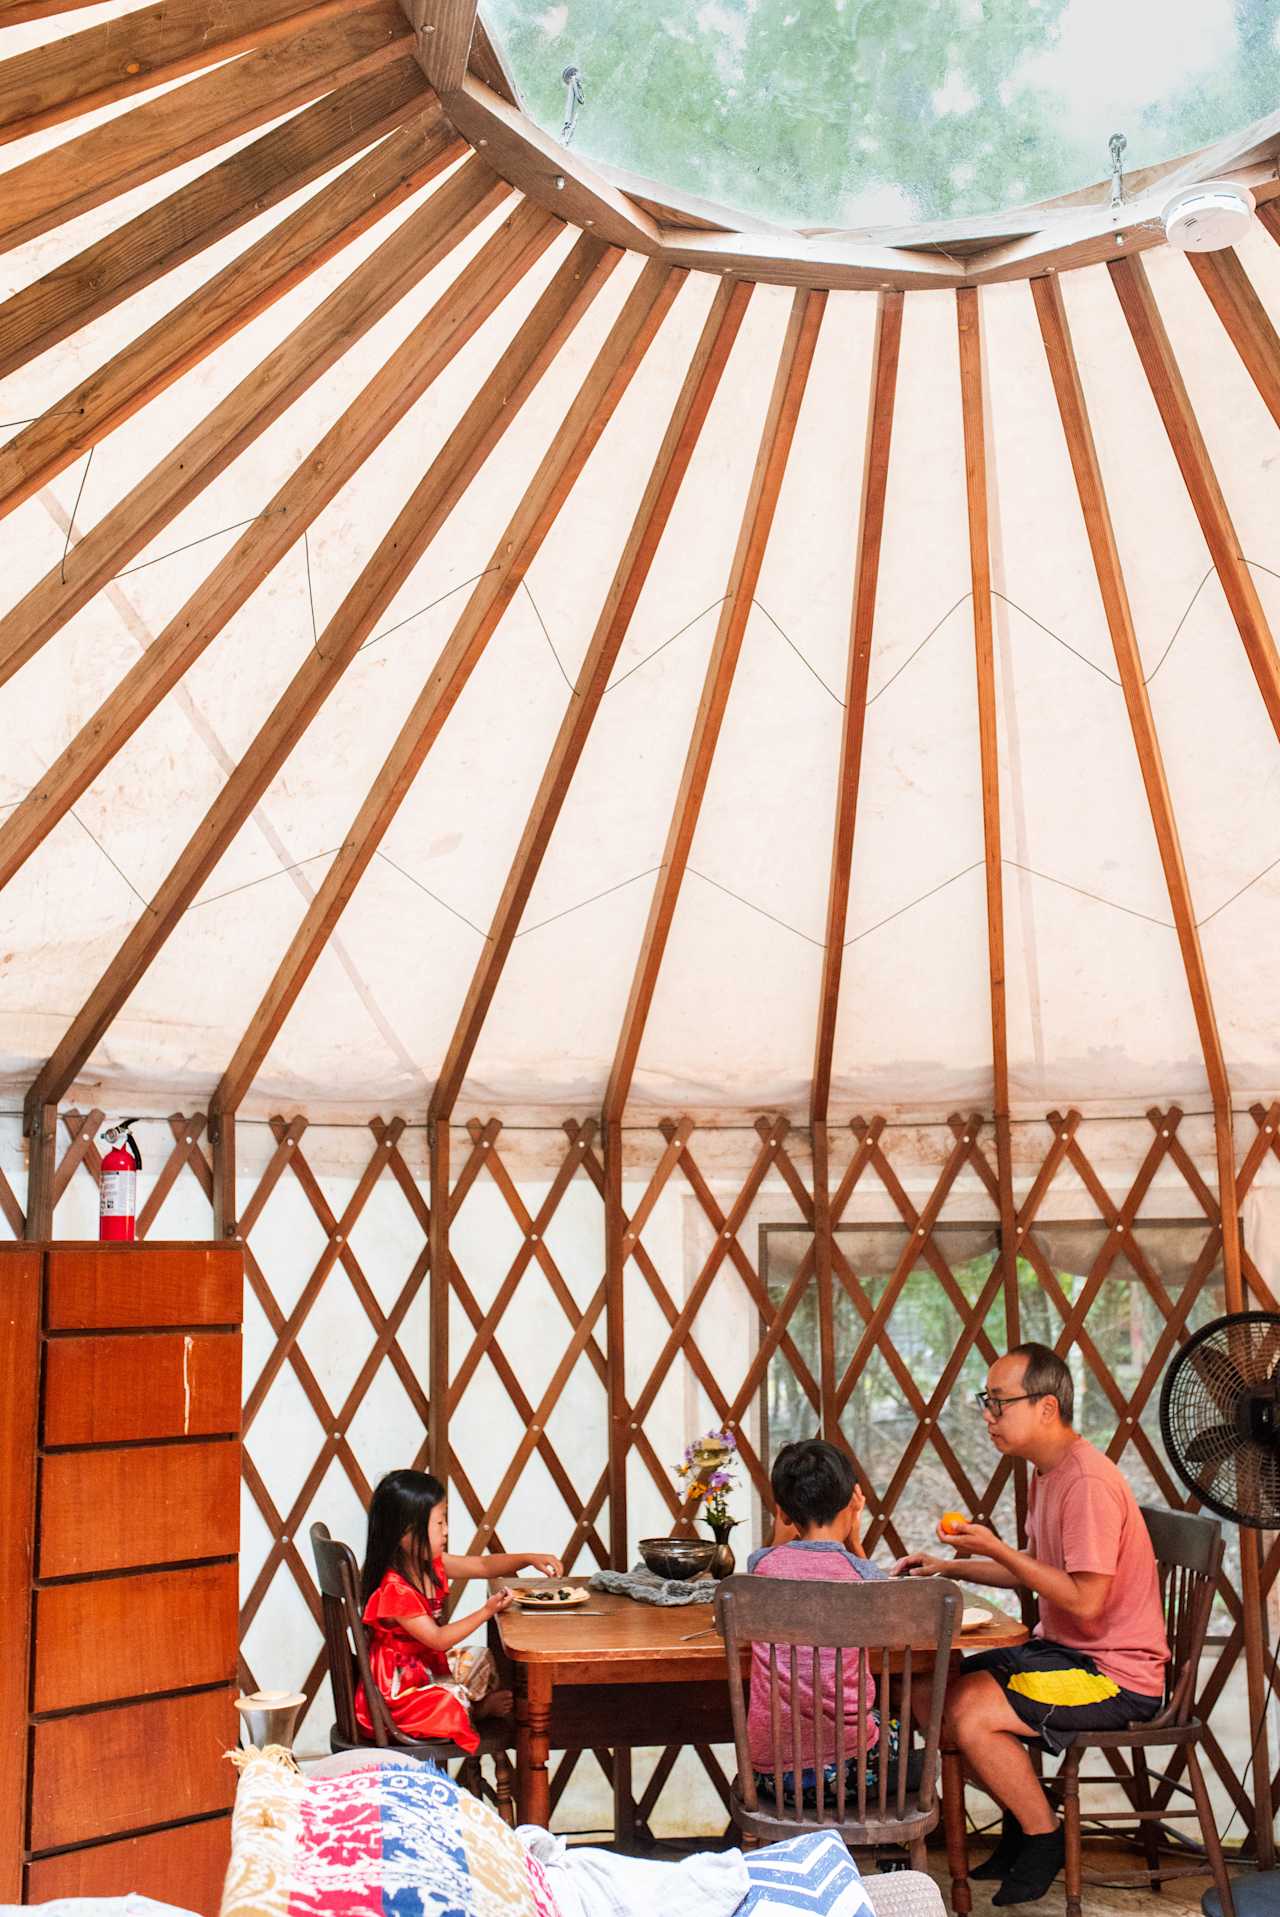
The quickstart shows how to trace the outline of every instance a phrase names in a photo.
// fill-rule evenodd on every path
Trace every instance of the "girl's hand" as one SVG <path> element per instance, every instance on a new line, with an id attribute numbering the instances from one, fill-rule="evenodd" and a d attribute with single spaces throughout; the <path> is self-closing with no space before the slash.
<path id="1" fill-rule="evenodd" d="M 502 1614 L 509 1609 L 514 1600 L 514 1592 L 507 1587 L 491 1595 L 483 1607 L 484 1616 L 491 1617 Z"/>
<path id="2" fill-rule="evenodd" d="M 564 1577 L 564 1568 L 561 1560 L 553 1555 L 540 1553 L 526 1555 L 522 1562 L 529 1568 L 538 1570 L 547 1577 L 556 1578 Z"/>

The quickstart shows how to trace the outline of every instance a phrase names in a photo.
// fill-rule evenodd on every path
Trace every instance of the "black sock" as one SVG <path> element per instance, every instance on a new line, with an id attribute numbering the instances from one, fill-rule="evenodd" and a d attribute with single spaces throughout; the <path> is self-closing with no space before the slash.
<path id="1" fill-rule="evenodd" d="M 1006 1810 L 1003 1814 L 1000 1838 L 993 1852 L 980 1864 L 969 1873 L 971 1879 L 982 1881 L 994 1881 L 1003 1878 L 1008 1872 L 1023 1842 L 1024 1834 L 1020 1823 L 1012 1813 Z"/>
<path id="2" fill-rule="evenodd" d="M 1065 1840 L 1060 1826 L 1052 1831 L 1024 1836 L 1021 1846 L 1000 1888 L 993 1897 L 993 1904 L 1004 1906 L 1035 1901 L 1047 1894 L 1065 1861 Z"/>

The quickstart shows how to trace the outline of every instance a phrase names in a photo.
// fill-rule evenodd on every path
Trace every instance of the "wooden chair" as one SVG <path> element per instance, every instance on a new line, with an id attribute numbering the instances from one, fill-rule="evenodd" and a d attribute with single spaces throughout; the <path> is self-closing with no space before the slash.
<path id="1" fill-rule="evenodd" d="M 1172 1818 L 1197 1817 L 1210 1870 L 1226 1917 L 1234 1917 L 1234 1906 L 1214 1816 L 1197 1749 L 1204 1728 L 1195 1711 L 1199 1667 L 1224 1548 L 1219 1523 L 1205 1516 L 1141 1507 L 1156 1555 L 1170 1652 L 1163 1707 L 1155 1718 L 1122 1730 L 1082 1734 L 1067 1750 L 1057 1776 L 1045 1786 L 1063 1810 L 1067 1917 L 1082 1917 L 1082 1886 L 1086 1883 L 1118 1884 L 1120 1877 L 1085 1874 L 1082 1867 L 1080 1785 L 1120 1783 L 1133 1809 L 1090 1813 L 1091 1824 L 1137 1823 L 1133 1835 L 1145 1853 L 1147 1868 L 1126 1881 L 1156 1889 L 1164 1878 L 1189 1874 L 1187 1866 L 1161 1868 L 1159 1824 Z M 1146 1751 L 1151 1746 L 1183 1749 L 1190 1787 L 1155 1773 L 1155 1779 L 1192 1798 L 1192 1807 L 1155 1809 Z M 1111 1769 L 1090 1778 L 1081 1774 L 1083 1753 L 1091 1747 L 1107 1752 Z M 1131 1752 L 1130 1766 L 1125 1766 L 1122 1751 Z"/>
<path id="2" fill-rule="evenodd" d="M 335 1710 L 329 1745 L 334 1752 L 370 1747 L 394 1748 L 441 1765 L 461 1760 L 460 1778 L 465 1788 L 478 1797 L 486 1795 L 480 1760 L 487 1755 L 493 1757 L 495 1778 L 494 1803 L 507 1824 L 515 1826 L 513 1772 L 507 1753 L 515 1741 L 515 1724 L 508 1720 L 483 1721 L 477 1726 L 481 1743 L 476 1753 L 467 1753 L 450 1740 L 423 1740 L 404 1737 L 397 1729 L 373 1679 L 358 1597 L 359 1584 L 356 1560 L 348 1545 L 332 1538 L 326 1526 L 318 1521 L 309 1528 L 322 1604 L 326 1652 Z M 373 1728 L 373 1738 L 364 1735 L 355 1717 L 355 1691 L 357 1674 L 363 1682 Z"/>
<path id="3" fill-rule="evenodd" d="M 949 1656 L 962 1611 L 962 1595 L 951 1581 L 837 1583 L 738 1576 L 721 1582 L 715 1598 L 715 1623 L 725 1641 L 738 1772 L 731 1794 L 731 1816 L 746 1840 L 767 1843 L 820 1827 L 837 1831 L 851 1848 L 906 1846 L 914 1869 L 925 1870 L 925 1839 L 939 1819 L 935 1786 Z M 774 1774 L 773 1803 L 760 1801 L 747 1741 L 747 1686 L 742 1673 L 742 1650 L 747 1644 L 769 1646 L 769 1714 L 773 1762 L 761 1768 Z M 885 1757 L 869 1790 L 867 1776 L 869 1730 L 866 1685 L 861 1686 L 856 1726 L 847 1723 L 844 1675 L 849 1656 L 861 1658 L 875 1680 L 883 1736 L 887 1732 L 891 1673 L 897 1693 L 901 1731 L 896 1765 Z M 918 1783 L 908 1785 L 914 1698 L 926 1685 L 929 1704 Z M 831 1729 L 827 1729 L 820 1656 L 824 1649 L 835 1653 Z M 815 1805 L 806 1809 L 800 1780 L 805 1746 L 815 1753 Z M 828 1793 L 822 1776 L 825 1762 L 835 1764 L 835 1789 Z M 806 1711 L 799 1682 L 802 1671 L 811 1684 L 811 1702 Z M 783 1772 L 793 1774 L 793 1803 L 784 1802 Z M 782 1730 L 782 1698 L 791 1718 L 790 1748 Z M 855 1779 L 846 1780 L 846 1766 L 855 1757 Z"/>

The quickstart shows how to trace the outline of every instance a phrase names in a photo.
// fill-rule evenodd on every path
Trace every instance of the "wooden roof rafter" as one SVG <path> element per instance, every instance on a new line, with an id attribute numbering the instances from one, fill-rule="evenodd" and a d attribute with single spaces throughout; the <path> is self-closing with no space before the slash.
<path id="1" fill-rule="evenodd" d="M 1139 260 L 1112 261 L 1111 278 L 1154 399 L 1273 728 L 1280 739 L 1280 658 L 1258 591 L 1248 567 L 1198 421 L 1145 272 Z"/>
<path id="2" fill-rule="evenodd" d="M 794 298 L 760 439 L 737 542 L 685 762 L 603 1102 L 603 1119 L 607 1127 L 622 1120 L 675 912 L 742 645 L 825 308 L 825 292 L 798 292 Z"/>
<path id="3" fill-rule="evenodd" d="M 537 360 L 532 379 L 524 361 L 512 386 L 507 383 L 508 354 L 437 456 L 410 501 L 384 537 L 227 780 L 141 918 L 136 923 L 37 1078 L 28 1098 L 32 1114 L 65 1092 L 165 944 L 172 931 L 338 681 L 516 413 L 542 366 Z M 451 313 L 459 344 L 464 336 L 461 318 Z M 601 251 L 592 242 L 583 243 L 588 256 Z M 579 259 L 583 278 L 593 270 Z"/>
<path id="4" fill-rule="evenodd" d="M 459 159 L 464 150 L 444 120 L 434 96 L 424 91 L 418 103 L 410 102 L 397 129 L 351 164 L 322 194 L 314 195 L 172 311 L 161 318 L 0 448 L 0 515 L 7 514 L 322 265 Z"/>
<path id="5" fill-rule="evenodd" d="M 477 25 L 478 0 L 401 0 L 414 32 L 419 61 L 431 84 L 441 96 L 449 95 L 462 85 L 468 70 L 473 40 Z"/>
<path id="6" fill-rule="evenodd" d="M 0 379 L 19 369 L 43 352 L 362 150 L 422 113 L 425 97 L 417 64 L 408 56 L 361 78 L 343 84 L 269 132 L 0 303 Z"/>
<path id="7" fill-rule="evenodd" d="M 1204 290 L 1276 424 L 1280 426 L 1280 339 L 1237 254 L 1231 247 L 1216 251 L 1188 253 L 1187 260 Z"/>
<path id="8" fill-rule="evenodd" d="M 365 0 L 341 16 L 235 58 L 7 171 L 0 217 L 0 248 L 8 250 L 215 148 L 411 52 L 411 34 L 394 0 Z"/>
<path id="9" fill-rule="evenodd" d="M 448 1121 L 544 857 L 675 502 L 751 296 L 749 283 L 725 282 L 712 303 L 563 718 L 472 979 L 430 1101 L 429 1120 Z"/>
<path id="10" fill-rule="evenodd" d="M 83 538 L 0 621 L 0 686 L 31 657 L 291 404 L 337 362 L 339 357 L 509 195 L 509 188 L 474 157 L 460 168 L 218 403 L 173 449 L 92 526 Z"/>
<path id="11" fill-rule="evenodd" d="M 644 271 L 609 333 L 432 670 L 424 689 L 409 711 L 351 827 L 259 1005 L 213 1097 L 216 1110 L 231 1109 L 240 1102 L 312 970 L 531 563 L 648 348 L 679 287 L 680 278 L 657 266 Z M 529 391 L 616 261 L 596 241 L 582 240 L 539 324 L 529 335 L 529 360 L 521 372 L 521 389 Z"/>
<path id="12" fill-rule="evenodd" d="M 810 1101 L 811 1124 L 824 1124 L 827 1119 L 840 986 L 842 975 L 875 614 L 903 316 L 903 297 L 899 292 L 881 295 L 878 303 L 866 431 L 835 810 L 825 940 Z"/>
<path id="13" fill-rule="evenodd" d="M 0 885 L 2 889 L 303 534 L 562 229 L 538 209 L 523 201 L 470 263 L 459 288 L 450 288 L 282 485 L 262 513 L 254 519 L 30 791 L 0 823 Z M 435 243 L 424 253 L 419 242 L 413 255 L 416 278 L 457 243 L 497 198 L 497 184 L 461 174 L 440 196 L 431 225 Z M 377 307 L 366 313 L 366 326 L 376 317 Z"/>
<path id="14" fill-rule="evenodd" d="M 203 0 L 166 0 L 164 7 L 140 7 L 117 18 L 0 62 L 0 143 L 21 138 L 239 54 L 288 38 L 322 21 L 338 18 L 348 10 L 349 0 L 223 0 L 213 14 Z"/>
<path id="15" fill-rule="evenodd" d="M 1032 281 L 1031 287 L 1093 560 L 1177 935 L 1214 1110 L 1227 1298 L 1242 1298 L 1240 1238 L 1236 1196 L 1230 1085 L 1171 797 L 1146 685 L 1122 568 L 1060 285 L 1052 275 Z"/>
<path id="16" fill-rule="evenodd" d="M 956 295 L 979 741 L 986 906 L 989 995 L 998 1196 L 1008 1335 L 1013 1343 L 1018 1337 L 1017 1245 L 1010 1120 L 1002 850 L 990 542 L 986 409 L 979 295 L 977 288 L 962 288 Z"/>

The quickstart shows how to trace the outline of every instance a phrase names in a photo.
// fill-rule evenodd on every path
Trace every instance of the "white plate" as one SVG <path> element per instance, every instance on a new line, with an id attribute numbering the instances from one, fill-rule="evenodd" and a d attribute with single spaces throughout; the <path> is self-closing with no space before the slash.
<path id="1" fill-rule="evenodd" d="M 546 1584 L 512 1587 L 517 1601 L 522 1608 L 531 1612 L 559 1612 L 587 1602 L 590 1594 L 586 1586 L 570 1587 L 570 1595 L 552 1602 L 543 1594 L 561 1588 L 558 1582 L 553 1580 Z"/>
<path id="2" fill-rule="evenodd" d="M 962 1631 L 975 1631 L 1002 1622 L 1002 1618 L 984 1606 L 968 1606 L 962 1611 L 961 1627 Z"/>

